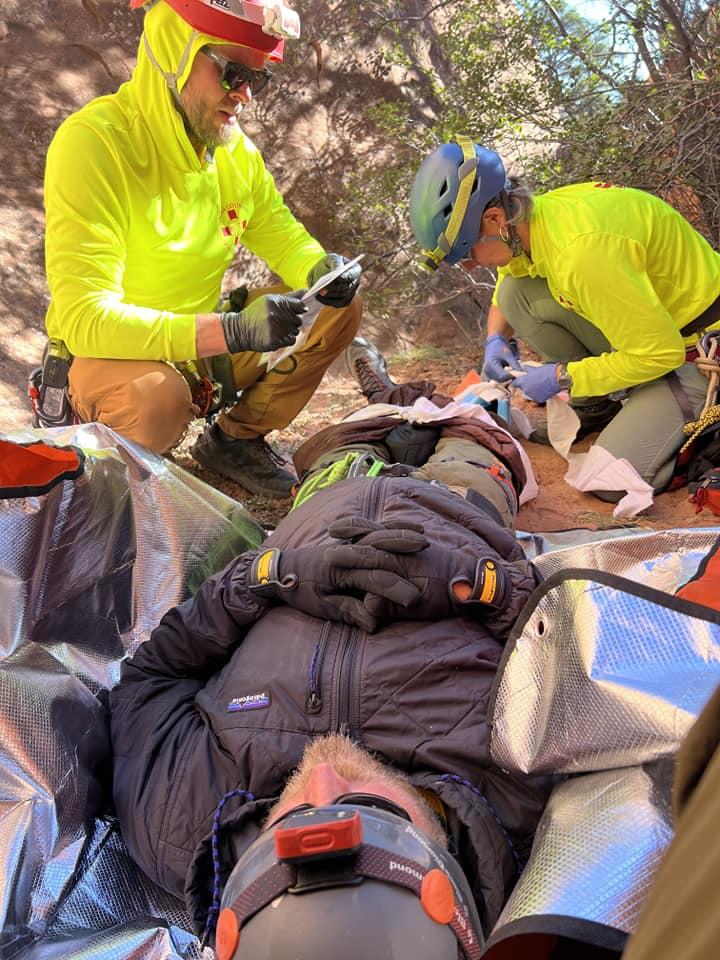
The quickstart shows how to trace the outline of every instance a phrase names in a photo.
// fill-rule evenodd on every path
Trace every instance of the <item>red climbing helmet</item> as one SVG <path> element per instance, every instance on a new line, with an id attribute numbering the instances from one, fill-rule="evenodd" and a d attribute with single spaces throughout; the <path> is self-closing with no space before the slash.
<path id="1" fill-rule="evenodd" d="M 151 6 L 158 2 L 164 2 L 195 30 L 231 44 L 242 45 L 265 53 L 272 60 L 283 61 L 284 39 L 297 39 L 300 35 L 300 21 L 298 13 L 279 0 L 129 0 L 132 9 Z"/>

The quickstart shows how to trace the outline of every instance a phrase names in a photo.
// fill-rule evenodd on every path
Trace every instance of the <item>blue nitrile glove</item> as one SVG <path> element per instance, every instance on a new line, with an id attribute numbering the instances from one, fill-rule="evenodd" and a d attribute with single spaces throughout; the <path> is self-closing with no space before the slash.
<path id="1" fill-rule="evenodd" d="M 486 339 L 484 358 L 480 376 L 486 379 L 502 382 L 512 379 L 505 368 L 509 367 L 518 370 L 522 369 L 518 358 L 517 347 L 514 341 L 509 342 L 501 334 L 494 334 Z"/>
<path id="2" fill-rule="evenodd" d="M 522 376 L 514 378 L 511 386 L 522 390 L 525 396 L 537 403 L 544 403 L 551 397 L 560 392 L 561 388 L 558 382 L 556 369 L 557 364 L 553 362 L 535 366 L 520 366 L 524 372 Z"/>
<path id="3" fill-rule="evenodd" d="M 362 272 L 360 264 L 356 264 L 338 277 L 320 294 L 315 298 L 322 304 L 335 308 L 341 308 L 347 306 L 352 300 L 360 283 Z M 308 287 L 312 287 L 324 275 L 335 269 L 342 264 L 349 262 L 345 257 L 335 253 L 328 253 L 310 269 L 307 280 Z"/>

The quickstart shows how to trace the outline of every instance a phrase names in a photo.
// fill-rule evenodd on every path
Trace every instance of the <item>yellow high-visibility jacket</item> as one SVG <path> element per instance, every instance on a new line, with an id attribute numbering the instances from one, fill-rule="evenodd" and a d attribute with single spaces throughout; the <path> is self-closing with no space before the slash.
<path id="1" fill-rule="evenodd" d="M 602 331 L 614 351 L 567 364 L 574 396 L 596 396 L 654 380 L 679 367 L 684 362 L 686 346 L 698 337 L 682 338 L 680 329 L 704 311 L 720 293 L 720 254 L 671 206 L 648 192 L 593 181 L 564 187 L 535 198 L 530 220 L 531 258 L 521 254 L 499 270 L 494 300 L 505 275 L 544 277 L 555 301 L 580 315 Z"/>
<path id="2" fill-rule="evenodd" d="M 163 75 L 150 59 L 141 36 L 137 65 L 130 80 L 114 94 L 98 98 L 67 119 L 58 130 L 48 152 L 45 182 L 47 276 L 52 300 L 45 320 L 49 336 L 62 338 L 75 356 L 125 359 L 184 360 L 196 357 L 196 315 L 216 310 L 223 276 L 241 243 L 262 259 L 292 288 L 305 287 L 308 271 L 326 252 L 287 209 L 257 148 L 240 131 L 233 142 L 200 159 L 192 147 Z M 163 71 L 177 72 L 187 49 L 186 64 L 177 81 L 181 90 L 199 48 L 213 39 L 194 31 L 167 4 L 158 3 L 145 14 L 144 30 L 150 49 Z"/>

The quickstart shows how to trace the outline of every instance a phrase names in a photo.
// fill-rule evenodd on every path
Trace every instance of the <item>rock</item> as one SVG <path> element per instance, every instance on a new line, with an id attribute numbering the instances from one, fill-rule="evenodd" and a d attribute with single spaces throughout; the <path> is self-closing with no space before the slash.
<path id="1" fill-rule="evenodd" d="M 0 19 L 0 41 L 6 39 L 9 34 L 9 29 L 6 22 Z"/>

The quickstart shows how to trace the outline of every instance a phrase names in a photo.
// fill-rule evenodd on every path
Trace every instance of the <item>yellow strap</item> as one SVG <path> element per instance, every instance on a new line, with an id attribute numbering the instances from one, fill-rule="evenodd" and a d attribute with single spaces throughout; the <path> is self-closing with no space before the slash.
<path id="1" fill-rule="evenodd" d="M 479 599 L 481 603 L 491 603 L 495 598 L 497 591 L 497 575 L 493 561 L 487 561 L 484 573 L 482 591 Z"/>
<path id="2" fill-rule="evenodd" d="M 257 576 L 258 582 L 262 585 L 269 583 L 271 566 L 273 557 L 273 550 L 269 550 L 258 557 L 257 566 Z"/>
<path id="3" fill-rule="evenodd" d="M 437 265 L 444 259 L 454 244 L 460 231 L 468 206 L 473 184 L 477 173 L 477 162 L 460 182 L 458 193 L 446 230 L 438 237 L 438 244 L 433 251 L 425 251 L 425 256 Z M 474 146 L 474 142 L 468 137 L 461 135 L 456 135 L 455 140 L 461 148 L 463 155 L 463 164 L 470 159 L 476 159 Z M 440 245 L 440 240 L 444 237 L 449 248 L 445 251 Z"/>

